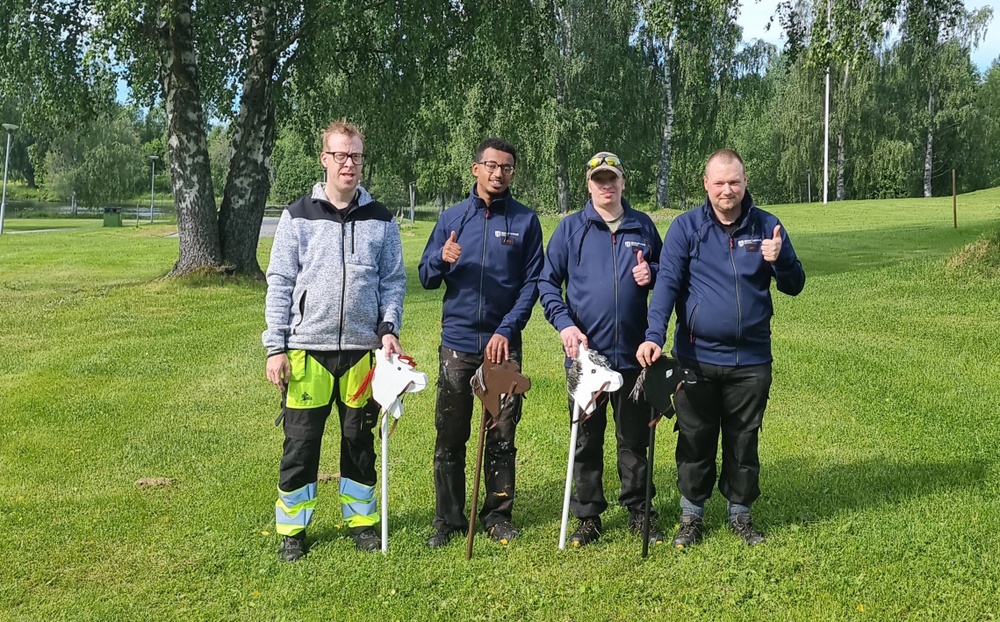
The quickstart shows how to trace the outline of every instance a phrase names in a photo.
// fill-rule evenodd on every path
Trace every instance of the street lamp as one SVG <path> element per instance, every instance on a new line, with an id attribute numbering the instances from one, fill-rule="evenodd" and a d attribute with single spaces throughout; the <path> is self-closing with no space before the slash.
<path id="1" fill-rule="evenodd" d="M 0 234 L 3 233 L 4 226 L 5 212 L 6 192 L 11 140 L 11 135 L 13 131 L 17 130 L 19 126 L 13 124 L 5 123 L 1 125 L 7 132 L 5 159 L 2 190 L 2 197 L 0 197 Z"/>
<path id="2" fill-rule="evenodd" d="M 155 164 L 159 156 L 151 155 L 147 157 L 151 162 L 152 166 L 151 179 L 151 192 L 150 215 L 150 224 L 154 223 L 153 222 L 154 198 L 155 196 Z"/>

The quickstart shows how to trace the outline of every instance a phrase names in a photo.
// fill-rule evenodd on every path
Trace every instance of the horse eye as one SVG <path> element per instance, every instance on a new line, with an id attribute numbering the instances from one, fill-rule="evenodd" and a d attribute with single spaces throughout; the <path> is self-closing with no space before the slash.
<path id="1" fill-rule="evenodd" d="M 593 374 L 595 374 L 597 370 L 595 369 L 597 368 L 591 370 L 592 375 Z"/>
<path id="2" fill-rule="evenodd" d="M 402 369 L 401 367 L 397 367 L 397 371 L 401 371 Z"/>

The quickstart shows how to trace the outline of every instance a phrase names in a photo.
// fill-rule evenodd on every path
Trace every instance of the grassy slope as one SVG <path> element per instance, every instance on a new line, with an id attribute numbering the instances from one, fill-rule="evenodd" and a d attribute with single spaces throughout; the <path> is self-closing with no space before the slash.
<path id="1" fill-rule="evenodd" d="M 385 620 L 530 618 L 568 620 L 703 619 L 993 619 L 1000 576 L 1000 479 L 998 475 L 1000 372 L 1000 278 L 972 270 L 946 268 L 946 260 L 997 222 L 1000 190 L 962 196 L 959 230 L 952 229 L 950 199 L 777 207 L 808 273 L 807 289 L 797 298 L 777 297 L 774 323 L 775 383 L 762 437 L 763 491 L 755 513 L 770 542 L 749 550 L 723 528 L 724 501 L 717 495 L 710 502 L 706 542 L 683 555 L 660 546 L 644 564 L 619 507 L 605 513 L 606 536 L 584 551 L 556 551 L 568 436 L 559 342 L 537 308 L 526 334 L 525 367 L 534 384 L 519 431 L 519 498 L 514 517 L 524 536 L 506 549 L 478 538 L 475 558 L 467 564 L 460 543 L 435 552 L 424 546 L 433 512 L 433 389 L 411 397 L 391 450 L 391 555 L 359 555 L 339 526 L 335 484 L 321 484 L 321 507 L 310 533 L 317 544 L 304 562 L 289 566 L 276 561 L 272 511 L 281 435 L 272 425 L 279 397 L 262 379 L 262 285 L 156 281 L 175 260 L 177 240 L 161 237 L 166 227 L 105 229 L 12 236 L 0 238 L 0 396 L 0 560 L 0 619 L 232 619 L 289 620 L 379 616 Z M 431 224 L 419 223 L 402 231 L 410 277 L 403 340 L 422 368 L 434 379 L 441 293 L 420 290 L 415 267 Z M 670 426 L 661 427 L 656 473 L 664 524 L 672 531 L 677 501 Z M 321 471 L 337 472 L 337 430 L 330 429 Z M 610 433 L 605 480 L 610 500 L 618 494 Z M 136 479 L 157 476 L 176 478 L 170 488 L 139 490 Z"/>

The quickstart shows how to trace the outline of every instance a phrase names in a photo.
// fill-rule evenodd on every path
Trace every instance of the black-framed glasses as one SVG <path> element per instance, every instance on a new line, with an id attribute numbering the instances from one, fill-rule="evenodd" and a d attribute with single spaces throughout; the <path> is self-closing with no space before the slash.
<path id="1" fill-rule="evenodd" d="M 614 167 L 623 167 L 621 160 L 617 157 L 613 156 L 603 156 L 601 157 L 595 157 L 589 160 L 587 164 L 588 171 L 604 164 Z"/>
<path id="2" fill-rule="evenodd" d="M 494 161 L 485 161 L 481 162 L 478 162 L 479 165 L 484 166 L 489 173 L 495 172 L 498 168 L 506 175 L 512 174 L 514 170 L 514 166 L 509 164 L 502 165 Z"/>
<path id="3" fill-rule="evenodd" d="M 364 162 L 366 157 L 364 153 L 353 153 L 343 152 L 325 151 L 325 153 L 331 156 L 336 163 L 341 164 L 345 163 L 349 157 L 355 165 L 362 165 Z"/>

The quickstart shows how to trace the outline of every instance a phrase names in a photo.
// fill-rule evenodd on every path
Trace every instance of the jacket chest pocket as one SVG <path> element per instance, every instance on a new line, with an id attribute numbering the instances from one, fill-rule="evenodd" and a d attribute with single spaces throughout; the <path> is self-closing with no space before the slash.
<path id="1" fill-rule="evenodd" d="M 643 253 L 643 258 L 646 262 L 659 260 L 650 256 L 651 248 L 648 242 L 638 233 L 625 233 L 622 241 L 623 251 L 620 256 L 627 257 L 636 257 L 640 251 Z"/>
<path id="2" fill-rule="evenodd" d="M 345 225 L 344 238 L 344 255 L 346 263 L 357 266 L 377 267 L 382 239 L 384 232 L 380 230 L 376 230 L 364 224 L 358 225 L 354 222 Z"/>

